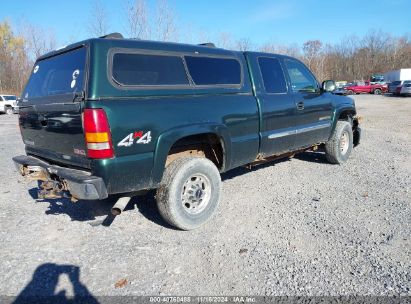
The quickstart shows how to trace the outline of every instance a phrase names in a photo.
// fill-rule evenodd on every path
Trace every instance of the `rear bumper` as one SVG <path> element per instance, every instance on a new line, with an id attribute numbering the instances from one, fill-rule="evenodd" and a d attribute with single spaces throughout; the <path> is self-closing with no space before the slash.
<path id="1" fill-rule="evenodd" d="M 62 167 L 50 164 L 33 156 L 19 155 L 21 156 L 12 157 L 17 169 L 21 175 L 30 177 L 33 179 L 43 180 L 48 180 L 60 183 L 64 188 L 63 190 L 69 191 L 72 196 L 77 199 L 92 200 L 104 199 L 108 197 L 106 185 L 101 177 L 92 176 L 90 172 Z"/>

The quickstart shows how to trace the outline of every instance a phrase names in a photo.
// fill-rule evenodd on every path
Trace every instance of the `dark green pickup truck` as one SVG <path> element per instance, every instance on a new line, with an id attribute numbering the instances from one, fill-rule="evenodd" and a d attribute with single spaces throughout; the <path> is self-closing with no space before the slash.
<path id="1" fill-rule="evenodd" d="M 123 210 L 130 197 L 143 190 L 157 189 L 158 208 L 165 220 L 175 226 L 186 230 L 196 228 L 210 218 L 219 203 L 221 181 L 220 174 L 236 167 L 253 164 L 311 149 L 323 148 L 330 163 L 341 164 L 347 160 L 352 150 L 360 141 L 360 130 L 352 98 L 330 94 L 334 87 L 333 81 L 327 81 L 320 85 L 310 71 L 298 60 L 287 56 L 254 52 L 239 52 L 216 48 L 211 45 L 192 45 L 123 39 L 114 35 L 80 42 L 44 55 L 37 60 L 20 102 L 19 123 L 27 155 L 13 157 L 20 174 L 39 181 L 41 197 L 48 198 L 69 195 L 74 200 L 101 200 L 112 194 L 123 194 L 111 211 L 118 214 Z"/>

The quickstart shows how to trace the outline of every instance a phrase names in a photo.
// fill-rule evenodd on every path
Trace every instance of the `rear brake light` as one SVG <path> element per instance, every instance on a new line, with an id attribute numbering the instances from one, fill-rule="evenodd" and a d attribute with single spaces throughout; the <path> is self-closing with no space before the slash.
<path id="1" fill-rule="evenodd" d="M 84 131 L 88 157 L 96 159 L 113 158 L 114 156 L 114 151 L 111 138 L 111 133 L 107 117 L 105 111 L 102 109 L 85 109 L 83 113 L 83 127 Z"/>

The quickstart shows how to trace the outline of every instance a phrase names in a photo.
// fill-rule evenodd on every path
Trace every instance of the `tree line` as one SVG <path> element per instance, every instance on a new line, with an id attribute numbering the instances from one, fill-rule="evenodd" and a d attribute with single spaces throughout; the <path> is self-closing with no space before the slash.
<path id="1" fill-rule="evenodd" d="M 324 43 L 320 39 L 306 41 L 302 45 L 294 44 L 286 45 L 269 42 L 262 45 L 255 45 L 250 38 L 234 39 L 230 33 L 224 32 L 213 35 L 208 34 L 204 31 L 195 31 L 191 25 L 182 25 L 177 23 L 176 13 L 167 0 L 157 0 L 154 11 L 149 10 L 146 0 L 124 1 L 122 9 L 125 22 L 121 25 L 113 27 L 110 19 L 110 13 L 100 0 L 95 0 L 90 8 L 87 33 L 91 37 L 99 37 L 113 31 L 123 31 L 130 38 L 191 43 L 214 42 L 216 46 L 228 49 L 244 51 L 258 51 L 288 55 L 302 60 L 314 73 L 319 81 L 328 79 L 353 81 L 369 79 L 372 74 L 403 68 L 411 68 L 411 35 L 394 36 L 379 30 L 372 30 L 362 37 L 354 36 L 345 37 L 338 43 Z M 26 82 L 35 59 L 41 55 L 56 48 L 56 38 L 51 30 L 27 23 L 12 26 L 9 21 L 4 20 L 0 22 L 0 93 L 20 95 Z M 66 39 L 67 43 L 74 42 Z"/>

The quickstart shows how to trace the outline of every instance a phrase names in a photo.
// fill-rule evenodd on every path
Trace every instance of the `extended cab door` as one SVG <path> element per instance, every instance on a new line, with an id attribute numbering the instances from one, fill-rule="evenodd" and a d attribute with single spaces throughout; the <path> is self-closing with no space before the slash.
<path id="1" fill-rule="evenodd" d="M 260 115 L 260 136 L 261 140 L 260 147 L 260 156 L 268 156 L 289 151 L 294 147 L 294 138 L 293 133 L 295 129 L 295 122 L 293 118 L 295 109 L 295 105 L 293 95 L 289 93 L 285 76 L 281 63 L 281 56 L 268 54 L 246 53 L 247 59 L 253 80 L 255 95 L 258 100 Z"/>
<path id="2" fill-rule="evenodd" d="M 294 117 L 296 126 L 294 148 L 296 149 L 310 146 L 319 143 L 327 141 L 331 131 L 333 109 L 332 104 L 331 93 L 322 92 L 318 83 L 315 77 L 305 65 L 296 59 L 286 58 L 284 63 L 295 104 L 294 111 Z"/>

